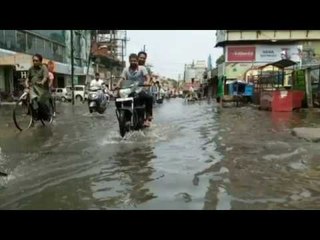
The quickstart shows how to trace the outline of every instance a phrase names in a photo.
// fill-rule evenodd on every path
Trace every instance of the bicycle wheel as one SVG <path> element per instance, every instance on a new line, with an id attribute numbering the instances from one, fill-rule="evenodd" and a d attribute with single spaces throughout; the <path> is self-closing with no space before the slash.
<path id="1" fill-rule="evenodd" d="M 16 103 L 14 110 L 13 111 L 13 120 L 16 127 L 21 131 L 25 130 L 31 127 L 33 122 L 32 114 L 32 110 L 30 105 L 27 100 L 21 99 Z"/>
<path id="2" fill-rule="evenodd" d="M 46 126 L 46 121 L 48 125 L 49 124 L 52 124 L 53 120 L 54 107 L 54 103 L 52 101 L 49 106 L 50 110 L 49 111 L 49 119 L 43 120 L 45 119 L 40 118 L 40 120 L 43 126 Z"/>

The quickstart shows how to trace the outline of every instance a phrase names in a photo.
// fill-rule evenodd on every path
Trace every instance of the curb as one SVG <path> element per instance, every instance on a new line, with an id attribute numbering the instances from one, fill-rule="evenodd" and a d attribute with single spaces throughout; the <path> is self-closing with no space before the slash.
<path id="1" fill-rule="evenodd" d="M 0 106 L 1 106 L 4 105 L 2 106 L 7 105 L 14 105 L 17 103 L 15 102 L 0 102 Z"/>

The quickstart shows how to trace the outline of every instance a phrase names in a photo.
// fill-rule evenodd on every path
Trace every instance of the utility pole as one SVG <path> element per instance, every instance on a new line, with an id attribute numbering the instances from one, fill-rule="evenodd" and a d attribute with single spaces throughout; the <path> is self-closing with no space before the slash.
<path id="1" fill-rule="evenodd" d="M 69 30 L 71 31 L 71 77 L 72 93 L 72 105 L 74 105 L 74 54 L 73 39 L 73 30 Z"/>
<path id="2" fill-rule="evenodd" d="M 124 41 L 126 40 L 122 40 L 121 43 L 121 49 L 122 47 L 121 52 L 121 57 L 122 63 L 123 65 L 124 59 Z"/>
<path id="3" fill-rule="evenodd" d="M 146 45 L 143 46 L 143 50 L 145 53 L 146 49 Z"/>

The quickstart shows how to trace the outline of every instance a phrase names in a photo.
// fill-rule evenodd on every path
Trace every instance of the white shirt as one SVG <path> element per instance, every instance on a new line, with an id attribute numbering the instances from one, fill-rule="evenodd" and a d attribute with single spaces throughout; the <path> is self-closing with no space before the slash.
<path id="1" fill-rule="evenodd" d="M 93 87 L 101 87 L 102 85 L 103 83 L 104 85 L 104 81 L 100 79 L 98 81 L 95 79 L 93 79 L 90 83 L 90 88 Z"/>

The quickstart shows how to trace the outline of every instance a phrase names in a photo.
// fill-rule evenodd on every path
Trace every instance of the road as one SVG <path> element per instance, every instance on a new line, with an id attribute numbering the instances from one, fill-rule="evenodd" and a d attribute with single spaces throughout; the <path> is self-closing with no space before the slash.
<path id="1" fill-rule="evenodd" d="M 33 128 L 21 133 L 16 130 L 11 119 L 12 106 L 0 106 L 0 170 L 8 173 L 9 177 L 0 177 L 0 209 L 315 209 L 320 207 L 320 148 L 318 143 L 310 143 L 291 135 L 291 129 L 295 127 L 312 126 L 319 126 L 319 112 L 273 113 L 265 111 L 259 111 L 251 107 L 232 108 L 228 107 L 221 109 L 213 102 L 184 103 L 182 99 L 170 99 L 154 109 L 155 121 L 150 129 L 132 134 L 125 139 L 120 138 L 113 104 L 104 115 L 89 114 L 86 104 L 73 106 L 67 103 L 58 104 L 58 115 L 52 126 L 44 127 L 38 124 Z"/>

